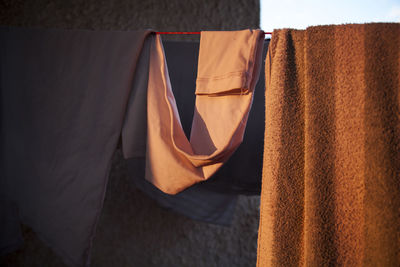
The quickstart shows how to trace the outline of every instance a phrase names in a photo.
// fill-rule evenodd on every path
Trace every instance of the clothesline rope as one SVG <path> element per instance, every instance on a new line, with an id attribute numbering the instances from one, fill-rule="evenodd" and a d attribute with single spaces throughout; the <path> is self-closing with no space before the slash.
<path id="1" fill-rule="evenodd" d="M 201 32 L 156 32 L 156 34 L 201 34 Z M 271 35 L 273 33 L 271 32 L 264 32 L 262 33 Z"/>

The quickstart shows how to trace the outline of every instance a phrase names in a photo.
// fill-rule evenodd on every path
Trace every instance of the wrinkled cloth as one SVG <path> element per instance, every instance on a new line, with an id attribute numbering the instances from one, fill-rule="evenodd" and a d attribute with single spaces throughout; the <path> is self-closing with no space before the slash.
<path id="1" fill-rule="evenodd" d="M 127 137 L 134 135 L 140 138 L 123 138 L 124 142 L 123 148 L 124 154 L 135 156 L 126 160 L 127 168 L 129 177 L 135 186 L 152 198 L 156 200 L 159 205 L 175 212 L 196 220 L 219 225 L 231 225 L 237 200 L 239 194 L 254 195 L 260 193 L 265 116 L 264 115 L 264 75 L 261 75 L 255 89 L 253 101 L 247 124 L 243 142 L 226 163 L 208 180 L 194 185 L 175 195 L 170 195 L 161 191 L 145 179 L 145 164 L 147 121 L 147 117 L 142 115 L 147 113 L 146 101 L 147 97 L 147 75 L 135 76 L 135 91 L 132 92 L 125 123 L 123 130 Z M 163 41 L 172 88 L 179 112 L 182 126 L 186 136 L 190 136 L 191 125 L 193 117 L 195 101 L 195 88 L 199 47 L 199 42 Z M 138 64 L 138 68 L 148 68 L 147 61 L 141 58 Z M 266 55 L 269 40 L 265 40 L 263 55 Z M 148 51 L 142 51 L 142 57 L 148 57 Z M 260 72 L 264 73 L 264 64 Z M 144 50 L 150 47 L 145 45 Z"/>
<path id="2" fill-rule="evenodd" d="M 18 231 L 10 223 L 24 222 L 71 267 L 89 265 L 90 251 L 98 219 L 101 211 L 113 154 L 120 136 L 128 101 L 132 88 L 136 65 L 147 31 L 115 32 L 24 29 L 3 27 L 0 30 L 1 123 L 1 184 L 5 185 L 0 195 L 0 212 L 8 214 L 6 220 L 0 220 L 1 226 L 14 230 L 14 238 L 0 236 L 3 242 L 7 238 L 9 245 L 0 243 L 3 247 L 12 247 L 13 240 L 18 242 Z"/>
<path id="3" fill-rule="evenodd" d="M 235 194 L 224 192 L 220 192 L 208 189 L 207 185 L 201 183 L 194 185 L 187 189 L 175 195 L 170 195 L 161 191 L 145 179 L 145 169 L 147 121 L 147 90 L 150 44 L 152 38 L 147 38 L 138 63 L 137 72 L 143 74 L 135 76 L 134 85 L 135 90 L 132 91 L 122 133 L 123 137 L 123 150 L 129 178 L 136 187 L 153 199 L 161 206 L 169 210 L 186 216 L 192 219 L 214 224 L 228 226 L 232 222 L 238 196 Z M 179 68 L 175 69 L 173 77 L 182 79 L 185 83 L 184 84 L 178 83 L 174 88 L 174 92 L 177 96 L 177 99 L 184 100 L 186 105 L 184 115 L 188 115 L 191 111 L 186 109 L 193 109 L 193 105 L 190 105 L 193 92 L 181 90 L 186 89 L 187 81 L 191 78 L 195 81 L 195 72 L 192 68 L 191 64 L 197 64 L 197 57 L 196 52 L 193 48 L 194 43 L 182 42 L 172 42 L 174 43 L 167 53 L 171 61 L 178 64 Z M 189 116 L 184 117 L 186 122 L 190 123 L 193 118 Z M 190 125 L 185 125 L 184 130 L 190 129 Z M 136 138 L 129 138 L 134 135 Z"/>
<path id="4" fill-rule="evenodd" d="M 347 25 L 310 27 L 305 30 L 277 30 L 273 32 L 266 63 L 266 113 L 264 159 L 258 245 L 258 266 L 400 266 L 400 76 L 400 24 Z"/>
<path id="5" fill-rule="evenodd" d="M 238 195 L 217 192 L 209 189 L 201 183 L 196 184 L 174 195 L 166 194 L 145 179 L 145 157 L 134 157 L 126 160 L 128 174 L 134 186 L 156 201 L 160 206 L 168 210 L 185 216 L 191 219 L 208 223 L 225 226 L 230 226 L 232 222 L 236 206 Z"/>
<path id="6" fill-rule="evenodd" d="M 262 172 L 265 117 L 265 105 L 264 96 L 265 86 L 264 75 L 260 75 L 254 91 L 253 103 L 250 111 L 242 144 L 237 149 L 233 155 L 228 160 L 215 174 L 202 184 L 207 184 L 207 189 L 223 193 L 249 195 L 260 195 L 261 189 Z M 186 111 L 180 112 L 182 124 L 185 130 L 185 121 L 187 116 Z M 268 49 L 269 39 L 265 39 L 264 44 L 263 57 L 264 59 Z M 174 87 L 174 92 L 179 109 L 180 105 L 184 100 L 176 96 Z M 262 64 L 261 73 L 264 73 L 264 64 Z M 186 122 L 190 128 L 191 116 L 190 121 Z M 188 95 L 188 92 L 182 92 L 182 94 Z M 193 105 L 195 101 L 193 97 Z M 191 114 L 193 117 L 193 109 Z"/>
<path id="7" fill-rule="evenodd" d="M 237 148 L 242 141 L 253 97 L 254 88 L 259 74 L 263 44 L 263 33 L 259 30 L 246 30 L 233 32 L 202 32 L 200 43 L 200 50 L 198 70 L 196 85 L 196 103 L 191 131 L 190 142 L 186 137 L 181 124 L 177 108 L 169 79 L 168 70 L 160 37 L 156 36 L 151 48 L 148 88 L 147 117 L 146 179 L 164 192 L 170 194 L 175 194 L 194 184 L 205 180 L 215 173 Z"/>

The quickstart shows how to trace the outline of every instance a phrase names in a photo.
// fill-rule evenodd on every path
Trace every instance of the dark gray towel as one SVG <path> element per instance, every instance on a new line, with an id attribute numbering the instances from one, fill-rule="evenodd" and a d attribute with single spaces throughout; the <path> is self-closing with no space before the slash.
<path id="1" fill-rule="evenodd" d="M 0 195 L 4 199 L 0 205 L 0 211 L 12 215 L 11 205 L 5 206 L 6 201 L 16 206 L 21 221 L 33 228 L 37 235 L 58 253 L 66 263 L 72 266 L 81 266 L 88 263 L 91 245 L 102 206 L 112 156 L 118 142 L 131 89 L 137 60 L 148 31 L 127 32 L 77 31 L 55 30 L 37 30 L 2 27 L 0 31 L 1 45 L 0 55 L 1 81 L 1 155 L 2 165 L 1 176 L 4 187 Z M 7 219 L 1 226 L 19 219 L 7 214 Z M 13 245 L 9 237 L 9 244 L 1 244 L 6 237 L 1 236 L 0 244 L 5 248 Z"/>
<path id="2" fill-rule="evenodd" d="M 124 154 L 127 159 L 128 170 L 134 184 L 141 190 L 154 199 L 162 206 L 193 219 L 210 223 L 224 225 L 231 225 L 238 194 L 259 194 L 261 187 L 262 155 L 263 151 L 264 125 L 264 77 L 261 76 L 256 88 L 256 94 L 250 114 L 243 143 L 239 147 L 228 162 L 209 180 L 195 185 L 175 195 L 166 194 L 159 190 L 155 186 L 144 179 L 144 158 L 146 146 L 140 139 L 130 139 L 129 136 L 139 136 L 146 138 L 146 118 L 140 114 L 146 114 L 146 96 L 147 76 L 141 75 L 136 77 L 135 82 L 136 91 L 132 92 L 123 132 L 123 144 Z M 181 122 L 187 136 L 189 137 L 195 105 L 195 87 L 199 49 L 199 42 L 175 42 L 167 41 L 163 43 L 167 59 L 168 68 L 172 86 L 179 111 Z M 143 64 L 139 64 L 139 68 L 145 68 L 147 60 L 142 58 Z M 266 40 L 264 51 L 264 57 L 270 41 Z M 144 58 L 147 52 L 142 54 Z"/>
<path id="3" fill-rule="evenodd" d="M 127 161 L 128 171 L 134 185 L 149 196 L 154 199 L 162 206 L 168 209 L 196 220 L 223 225 L 229 225 L 232 221 L 237 199 L 237 195 L 208 190 L 203 184 L 197 184 L 175 195 L 170 195 L 161 191 L 144 178 L 145 168 L 147 113 L 147 93 L 149 46 L 145 45 L 140 58 L 137 71 L 144 74 L 135 76 L 134 85 L 135 89 L 131 95 L 123 129 L 122 136 L 124 156 L 129 159 Z M 197 64 L 198 47 L 198 43 L 176 42 L 172 42 L 172 47 L 166 46 L 166 53 L 171 52 L 171 61 L 178 63 L 179 66 L 173 70 L 174 75 L 179 75 L 185 81 L 195 80 L 196 67 L 192 68 Z M 186 83 L 179 83 L 176 91 L 180 100 L 189 100 L 183 102 L 188 104 L 184 111 L 193 115 L 194 99 L 194 92 L 189 88 L 185 87 Z M 190 129 L 187 124 L 191 122 L 191 116 L 185 116 L 186 129 Z M 185 89 L 192 94 L 182 94 Z M 151 40 L 148 37 L 146 44 Z M 193 103 L 190 101 L 193 94 Z M 129 138 L 133 136 L 138 138 Z"/>
<path id="4" fill-rule="evenodd" d="M 149 196 L 157 201 L 159 205 L 170 210 L 186 216 L 192 219 L 209 223 L 227 226 L 231 225 L 235 209 L 238 195 L 232 194 L 227 194 L 209 190 L 201 184 L 196 184 L 175 195 L 170 195 L 163 192 L 146 180 L 144 179 L 145 165 L 145 157 L 139 158 L 131 158 L 127 160 L 128 171 L 135 186 Z"/>

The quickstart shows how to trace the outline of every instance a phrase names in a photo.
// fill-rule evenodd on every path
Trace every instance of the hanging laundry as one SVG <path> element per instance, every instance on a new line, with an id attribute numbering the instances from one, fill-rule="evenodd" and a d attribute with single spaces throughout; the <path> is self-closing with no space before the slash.
<path id="1" fill-rule="evenodd" d="M 246 128 L 243 142 L 227 162 L 209 179 L 194 185 L 175 195 L 170 195 L 161 191 L 145 179 L 145 144 L 147 121 L 143 120 L 142 114 L 146 114 L 147 84 L 148 76 L 138 74 L 135 78 L 135 91 L 131 92 L 130 102 L 123 130 L 124 140 L 123 150 L 128 154 L 135 156 L 126 160 L 130 178 L 139 189 L 155 200 L 162 206 L 170 210 L 184 215 L 192 219 L 220 225 L 230 225 L 232 221 L 238 194 L 260 194 L 261 188 L 261 175 L 265 117 L 264 112 L 264 76 L 261 75 L 255 89 L 253 102 Z M 190 136 L 190 132 L 196 98 L 195 89 L 199 48 L 199 42 L 163 41 L 172 87 L 185 136 Z M 138 64 L 138 68 L 148 68 L 148 61 L 141 58 Z M 269 40 L 265 40 L 263 52 L 264 58 L 267 51 Z M 148 51 L 142 51 L 142 57 L 148 57 Z M 133 139 L 128 136 L 138 136 L 143 137 Z M 260 71 L 264 74 L 264 64 Z M 147 50 L 148 46 L 146 44 L 143 48 Z"/>
<path id="2" fill-rule="evenodd" d="M 263 151 L 264 133 L 265 120 L 264 89 L 265 88 L 264 75 L 261 75 L 255 87 L 253 101 L 249 116 L 242 144 L 238 148 L 235 152 L 221 168 L 211 177 L 206 181 L 200 184 L 207 184 L 207 189 L 222 193 L 254 195 L 259 195 L 261 190 L 262 155 Z M 195 87 L 199 49 L 199 42 L 185 42 L 167 41 L 163 43 L 166 55 L 172 88 L 180 116 L 180 119 L 186 136 L 190 136 L 190 131 L 193 118 L 196 95 L 195 94 Z M 269 42 L 269 39 L 264 41 L 263 58 L 265 58 Z M 261 66 L 261 73 L 264 73 L 264 63 Z M 193 88 L 193 90 L 188 90 L 188 88 Z"/>
<path id="3" fill-rule="evenodd" d="M 90 261 L 90 250 L 103 201 L 112 156 L 121 133 L 124 155 L 146 155 L 146 135 L 139 128 L 131 127 L 130 123 L 136 119 L 146 124 L 146 101 L 139 101 L 148 91 L 137 89 L 147 85 L 148 63 L 149 57 L 146 51 L 150 49 L 151 42 L 144 41 L 149 32 L 104 32 L 27 29 L 2 27 L 0 31 L 1 45 L 1 130 L 1 153 L 0 224 L 0 252 L 4 253 L 21 246 L 20 222 L 25 223 L 70 266 L 87 266 Z M 231 218 L 236 201 L 236 196 L 210 191 L 202 186 L 195 186 L 171 201 L 163 194 L 161 198 L 164 204 L 182 212 L 189 210 L 175 204 L 193 201 L 193 207 L 206 198 L 210 206 L 197 207 L 195 215 L 199 219 L 227 224 Z M 243 106 L 249 110 L 259 67 L 253 60 L 261 57 L 248 54 L 250 66 L 245 86 L 241 86 L 249 91 L 235 97 L 243 97 L 248 100 Z M 252 52 L 259 54 L 259 35 L 253 35 Z M 238 140 L 242 138 L 247 115 L 244 115 L 240 129 Z M 236 149 L 233 145 L 229 151 L 230 155 Z M 239 93 L 233 87 L 231 93 Z M 143 45 L 144 51 L 139 58 Z"/>
<path id="4" fill-rule="evenodd" d="M 228 160 L 211 178 L 206 181 L 201 183 L 206 185 L 209 190 L 213 190 L 218 192 L 227 193 L 249 195 L 260 195 L 261 189 L 262 170 L 265 117 L 265 105 L 264 96 L 265 86 L 264 75 L 261 75 L 255 87 L 253 101 L 249 116 L 242 144 L 238 148 L 232 156 Z M 268 49 L 269 39 L 264 41 L 263 57 L 264 59 Z M 182 124 L 185 125 L 186 112 L 180 112 L 181 116 Z M 261 73 L 264 73 L 264 63 L 261 66 Z M 179 94 L 176 98 L 178 105 L 179 110 Z M 181 93 L 188 95 L 187 91 Z M 193 103 L 195 102 L 193 97 Z M 168 60 L 168 52 L 167 57 Z"/>
<path id="5" fill-rule="evenodd" d="M 305 30 L 274 30 L 266 62 L 266 123 L 263 173 L 258 244 L 258 266 L 400 266 L 400 124 L 399 120 L 400 102 L 400 24 L 383 24 L 374 24 L 309 27 Z"/>
<path id="6" fill-rule="evenodd" d="M 97 223 L 102 207 L 112 157 L 119 139 L 137 62 L 147 31 L 115 32 L 24 29 L 3 26 L 0 30 L 1 128 L 1 173 L 0 212 L 7 215 L 6 219 L 0 218 L 0 229 L 11 229 L 14 233 L 12 238 L 9 232 L 0 231 L 2 253 L 16 247 L 20 242 L 20 234 L 17 226 L 11 225 L 20 221 L 26 224 L 70 266 L 89 266 L 90 251 Z"/>
<path id="7" fill-rule="evenodd" d="M 242 141 L 253 97 L 254 88 L 258 79 L 263 45 L 263 33 L 258 30 L 254 31 L 247 30 L 234 32 L 203 32 L 201 36 L 198 74 L 196 92 L 196 104 L 189 143 L 186 137 L 181 124 L 178 111 L 172 91 L 168 75 L 168 70 L 160 37 L 156 36 L 151 48 L 147 106 L 148 112 L 146 179 L 163 191 L 170 194 L 175 194 L 194 184 L 207 179 L 216 172 L 237 148 Z"/>
<path id="8" fill-rule="evenodd" d="M 208 180 L 194 185 L 175 195 L 170 195 L 161 191 L 145 179 L 145 141 L 147 124 L 142 115 L 146 113 L 147 75 L 136 75 L 135 80 L 135 90 L 131 95 L 123 131 L 123 149 L 125 157 L 130 157 L 127 161 L 129 175 L 136 187 L 137 187 L 164 207 L 193 219 L 210 223 L 222 225 L 230 225 L 232 221 L 238 194 L 259 194 L 261 189 L 261 180 L 262 158 L 265 120 L 264 115 L 264 75 L 260 76 L 255 89 L 255 94 L 246 129 L 243 142 L 229 160 Z M 180 115 L 182 126 L 186 136 L 190 136 L 191 125 L 193 117 L 195 101 L 195 87 L 199 48 L 199 42 L 188 42 L 164 41 L 163 45 L 168 65 L 172 88 Z M 148 62 L 140 59 L 137 68 L 145 68 L 149 66 L 140 62 Z M 264 44 L 264 56 L 267 50 L 268 39 Z M 144 136 L 144 138 L 133 139 L 128 136 Z M 261 70 L 263 74 L 264 65 Z M 147 53 L 143 52 L 142 57 Z M 144 49 L 148 48 L 145 44 Z"/>
<path id="9" fill-rule="evenodd" d="M 222 225 L 230 225 L 232 221 L 238 195 L 223 193 L 209 190 L 202 184 L 197 184 L 175 195 L 170 195 L 161 191 L 145 179 L 145 168 L 147 121 L 147 90 L 149 59 L 149 51 L 151 38 L 147 38 L 138 63 L 137 72 L 143 74 L 135 76 L 134 83 L 135 90 L 131 92 L 128 108 L 122 133 L 123 137 L 123 143 L 122 147 L 126 161 L 129 176 L 134 185 L 149 196 L 154 199 L 162 206 L 170 210 L 184 215 L 195 220 Z M 170 51 L 175 59 L 179 57 L 180 68 L 176 69 L 176 73 L 184 80 L 190 80 L 192 75 L 195 82 L 195 72 L 190 68 L 192 63 L 197 63 L 197 58 L 194 43 L 182 42 L 172 42 L 173 46 Z M 175 92 L 183 100 L 187 101 L 187 107 L 193 110 L 193 105 L 190 106 L 192 93 L 186 87 L 177 86 Z M 186 113 L 194 112 L 185 109 Z M 190 124 L 186 129 L 190 128 Z M 133 136 L 137 138 L 130 138 Z"/>

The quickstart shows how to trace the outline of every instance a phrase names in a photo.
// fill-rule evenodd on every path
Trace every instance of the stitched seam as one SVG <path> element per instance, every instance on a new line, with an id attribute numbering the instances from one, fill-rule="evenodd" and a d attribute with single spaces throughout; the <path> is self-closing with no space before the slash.
<path id="1" fill-rule="evenodd" d="M 213 80 L 219 80 L 232 77 L 235 76 L 246 76 L 247 74 L 247 73 L 242 71 L 238 71 L 236 72 L 232 72 L 222 75 L 211 77 L 198 77 L 197 79 L 198 81 Z"/>

